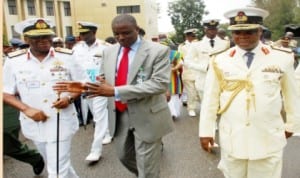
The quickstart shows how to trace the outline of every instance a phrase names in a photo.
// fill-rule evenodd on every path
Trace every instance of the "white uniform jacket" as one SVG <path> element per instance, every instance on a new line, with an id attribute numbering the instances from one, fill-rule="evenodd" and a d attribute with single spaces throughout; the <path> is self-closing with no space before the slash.
<path id="1" fill-rule="evenodd" d="M 261 43 L 252 51 L 255 55 L 252 64 L 248 70 L 243 56 L 246 51 L 244 51 L 236 46 L 216 56 L 211 65 L 208 73 L 204 93 L 204 100 L 202 105 L 199 126 L 199 137 L 214 137 L 215 131 L 215 124 L 218 110 L 222 111 L 219 125 L 220 143 L 222 149 L 235 158 L 246 159 L 258 159 L 265 158 L 275 152 L 282 150 L 286 143 L 285 131 L 294 132 L 299 131 L 300 119 L 300 103 L 299 95 L 296 95 L 296 87 L 292 53 L 288 53 L 273 49 Z M 221 84 L 213 64 L 217 67 L 225 82 Z M 285 124 L 280 114 L 283 104 L 286 114 L 286 122 Z"/>
<path id="2" fill-rule="evenodd" d="M 88 74 L 91 81 L 95 83 L 96 79 L 95 77 L 100 74 L 100 67 L 102 60 L 103 51 L 108 45 L 109 44 L 99 39 L 95 39 L 97 40 L 90 46 L 89 46 L 83 41 L 78 42 L 73 48 L 74 54 L 76 56 L 76 60 L 77 60 L 79 64 L 81 64 L 84 69 L 87 73 Z"/>
<path id="3" fill-rule="evenodd" d="M 208 68 L 210 56 L 210 54 L 224 50 L 229 47 L 229 45 L 228 41 L 224 40 L 223 40 L 217 36 L 214 39 L 214 48 L 212 48 L 209 41 L 210 39 L 205 36 L 201 41 L 192 43 L 186 56 L 184 62 L 184 67 L 194 72 L 192 74 L 190 77 L 195 80 L 196 80 L 196 86 L 197 90 L 203 90 L 204 84 L 205 79 Z"/>
<path id="4" fill-rule="evenodd" d="M 55 91 L 53 91 L 52 87 L 55 82 L 66 80 L 87 81 L 88 79 L 83 69 L 74 61 L 74 57 L 69 50 L 64 49 L 67 53 L 55 51 L 52 47 L 47 57 L 41 62 L 33 56 L 29 50 L 20 55 L 6 59 L 3 70 L 3 92 L 14 95 L 14 94 L 18 93 L 23 103 L 25 103 L 31 107 L 42 110 L 49 118 L 44 122 L 37 122 L 27 117 L 21 111 L 20 116 L 20 120 L 23 134 L 30 139 L 41 142 L 56 141 L 57 111 L 56 109 L 51 107 L 53 102 L 57 100 L 58 97 Z M 75 108 L 73 103 L 66 108 L 60 110 L 60 140 L 69 139 L 78 129 L 78 121 Z M 66 96 L 68 93 L 62 93 L 61 97 Z"/>
<path id="5" fill-rule="evenodd" d="M 300 95 L 300 66 L 298 63 L 298 65 L 295 72 L 296 76 L 297 87 L 298 91 L 298 95 Z"/>

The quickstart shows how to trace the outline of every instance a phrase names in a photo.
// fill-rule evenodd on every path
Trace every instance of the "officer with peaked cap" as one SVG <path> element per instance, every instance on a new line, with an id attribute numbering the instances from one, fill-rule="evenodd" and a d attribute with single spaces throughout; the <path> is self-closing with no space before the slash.
<path id="1" fill-rule="evenodd" d="M 76 44 L 73 49 L 76 58 L 81 65 L 86 71 L 89 76 L 91 81 L 94 82 L 96 81 L 96 77 L 101 73 L 100 69 L 100 65 L 102 61 L 102 53 L 105 48 L 111 44 L 96 38 L 96 33 L 98 28 L 97 24 L 90 22 L 85 22 L 81 21 L 77 22 L 78 26 L 78 30 L 80 37 L 81 41 Z M 95 125 L 94 136 L 90 152 L 88 156 L 86 157 L 86 161 L 90 162 L 94 162 L 99 160 L 101 156 L 102 152 L 102 144 L 106 144 L 110 143 L 112 138 L 109 134 L 108 125 L 108 121 L 107 98 L 100 96 L 99 97 L 89 98 L 81 98 L 81 105 L 84 123 L 88 118 L 88 109 L 92 112 Z"/>
<path id="2" fill-rule="evenodd" d="M 180 97 L 182 101 L 184 106 L 191 106 L 189 110 L 194 110 L 193 107 L 194 106 L 196 105 L 198 101 L 197 98 L 197 92 L 194 86 L 194 74 L 193 70 L 188 70 L 190 69 L 186 68 L 183 66 L 182 76 L 183 86 L 184 84 L 183 91 L 181 97 Z M 199 30 L 195 28 L 191 28 L 184 31 L 185 39 L 185 41 L 178 46 L 178 50 L 183 56 L 184 59 L 187 54 L 188 54 L 188 51 L 192 43 L 193 43 L 199 40 L 197 38 L 197 33 Z"/>
<path id="3" fill-rule="evenodd" d="M 217 36 L 219 21 L 216 19 L 210 19 L 212 20 L 207 20 L 203 22 L 205 35 L 202 40 L 198 42 L 192 43 L 188 54 L 185 56 L 184 63 L 184 69 L 193 70 L 194 74 L 190 79 L 193 83 L 188 84 L 192 86 L 197 90 L 197 95 L 193 97 L 193 104 L 188 104 L 188 112 L 189 116 L 196 116 L 195 110 L 196 108 L 196 103 L 195 99 L 198 97 L 201 101 L 203 98 L 204 82 L 205 80 L 209 62 L 210 57 L 208 56 L 211 54 L 220 51 L 225 50 L 229 45 L 228 41 L 224 40 Z"/>
<path id="4" fill-rule="evenodd" d="M 227 28 L 232 31 L 232 36 L 236 46 L 213 56 L 207 77 L 200 117 L 199 128 L 200 144 L 204 150 L 210 152 L 214 144 L 215 130 L 214 128 L 217 115 L 221 115 L 219 126 L 219 134 L 221 150 L 221 159 L 218 167 L 223 173 L 226 178 L 256 178 L 260 177 L 269 178 L 281 178 L 282 158 L 283 150 L 288 138 L 295 132 L 299 132 L 300 120 L 300 100 L 299 95 L 295 95 L 296 91 L 295 76 L 293 65 L 293 57 L 292 53 L 263 44 L 260 40 L 262 33 L 261 27 L 263 20 L 268 14 L 266 10 L 250 7 L 245 8 L 235 9 L 225 13 L 225 16 L 230 19 L 230 26 Z M 284 123 L 281 113 L 283 98 L 286 115 L 286 122 Z"/>
<path id="5" fill-rule="evenodd" d="M 74 36 L 70 35 L 71 36 L 67 36 L 65 39 L 65 47 L 69 49 L 72 49 L 73 47 L 76 43 L 76 38 Z"/>
<path id="6" fill-rule="evenodd" d="M 54 48 L 58 47 L 63 48 L 64 46 L 63 39 L 60 37 L 55 37 L 52 39 L 52 43 Z"/>
<path id="7" fill-rule="evenodd" d="M 30 48 L 17 51 L 8 54 L 8 58 L 5 62 L 3 69 L 3 99 L 5 103 L 17 108 L 20 112 L 20 120 L 22 131 L 25 137 L 32 140 L 38 150 L 46 161 L 48 176 L 50 178 L 60 177 L 61 178 L 74 178 L 78 177 L 71 164 L 70 156 L 71 146 L 71 140 L 73 136 L 78 129 L 78 121 L 76 117 L 76 112 L 73 103 L 74 98 L 78 97 L 78 94 L 70 93 L 65 92 L 58 94 L 51 88 L 55 82 L 65 80 L 76 80 L 87 81 L 88 79 L 84 71 L 75 61 L 71 51 L 63 48 L 55 49 L 52 47 L 52 40 L 54 33 L 52 29 L 53 25 L 52 21 L 41 18 L 36 18 L 23 21 L 15 25 L 15 31 L 25 36 Z M 60 123 L 59 140 L 57 140 L 57 122 L 58 118 Z M 56 160 L 57 146 L 57 142 L 59 142 L 59 161 Z M 60 113 L 59 118 L 57 115 L 58 109 Z M 57 172 L 57 162 L 59 166 L 59 170 Z M 18 94 L 20 98 L 15 97 Z"/>

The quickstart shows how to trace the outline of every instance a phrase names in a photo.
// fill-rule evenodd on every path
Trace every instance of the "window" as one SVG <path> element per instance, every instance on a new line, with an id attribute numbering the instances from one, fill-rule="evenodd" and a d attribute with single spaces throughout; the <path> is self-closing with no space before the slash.
<path id="1" fill-rule="evenodd" d="M 54 16 L 54 6 L 53 1 L 46 1 L 46 12 L 48 16 Z"/>
<path id="2" fill-rule="evenodd" d="M 27 4 L 28 12 L 29 15 L 36 15 L 35 8 L 34 0 L 27 0 Z"/>
<path id="3" fill-rule="evenodd" d="M 72 26 L 66 26 L 66 36 L 74 35 L 73 34 Z"/>
<path id="4" fill-rule="evenodd" d="M 140 13 L 140 6 L 138 5 L 134 5 L 136 6 L 118 6 L 117 9 L 117 14 L 133 13 Z"/>
<path id="5" fill-rule="evenodd" d="M 8 1 L 8 6 L 9 14 L 14 15 L 18 14 L 17 13 L 16 2 L 16 0 L 8 0 L 7 3 Z"/>
<path id="6" fill-rule="evenodd" d="M 12 34 L 12 38 L 16 38 L 20 39 L 21 38 L 20 33 L 19 35 L 16 31 L 15 33 L 14 27 L 12 24 L 11 28 Z"/>
<path id="7" fill-rule="evenodd" d="M 65 16 L 71 16 L 70 2 L 64 2 L 63 1 L 64 11 Z"/>

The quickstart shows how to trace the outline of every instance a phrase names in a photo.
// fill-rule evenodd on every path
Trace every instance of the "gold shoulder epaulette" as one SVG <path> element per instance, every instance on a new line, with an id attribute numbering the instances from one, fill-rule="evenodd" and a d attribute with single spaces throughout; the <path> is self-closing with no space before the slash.
<path id="1" fill-rule="evenodd" d="M 209 55 L 210 57 L 216 55 L 220 54 L 228 50 L 230 48 L 225 48 L 225 49 L 218 51 L 215 52 Z"/>
<path id="2" fill-rule="evenodd" d="M 69 55 L 73 54 L 73 50 L 69 50 L 71 49 L 57 47 L 56 49 L 55 47 L 55 51 L 58 52 L 67 54 L 71 54 Z"/>
<path id="3" fill-rule="evenodd" d="M 27 51 L 27 49 L 23 49 L 15 51 L 8 53 L 7 57 L 8 56 L 10 58 L 12 58 L 26 53 Z"/>
<path id="4" fill-rule="evenodd" d="M 272 49 L 277 50 L 288 53 L 292 53 L 293 51 L 291 49 L 287 48 L 282 48 L 272 45 L 270 45 Z"/>

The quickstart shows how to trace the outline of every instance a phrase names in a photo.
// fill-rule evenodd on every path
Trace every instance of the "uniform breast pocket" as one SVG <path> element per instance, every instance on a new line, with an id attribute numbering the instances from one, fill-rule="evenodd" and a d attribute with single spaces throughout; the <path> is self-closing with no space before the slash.
<path id="1" fill-rule="evenodd" d="M 40 84 L 38 76 L 33 73 L 28 71 L 29 72 L 24 71 L 20 71 L 16 76 L 16 80 L 19 92 L 23 93 L 27 93 L 31 91 L 40 87 Z"/>
<path id="2" fill-rule="evenodd" d="M 273 96 L 278 93 L 279 93 L 281 89 L 280 84 L 280 82 L 282 75 L 281 73 L 265 72 L 264 71 L 262 81 L 263 79 L 263 85 L 265 93 L 268 96 Z"/>

